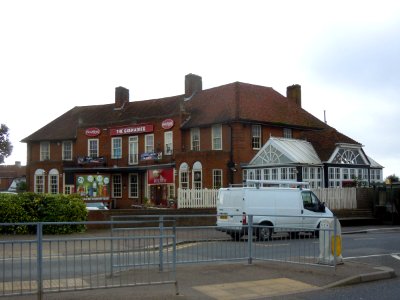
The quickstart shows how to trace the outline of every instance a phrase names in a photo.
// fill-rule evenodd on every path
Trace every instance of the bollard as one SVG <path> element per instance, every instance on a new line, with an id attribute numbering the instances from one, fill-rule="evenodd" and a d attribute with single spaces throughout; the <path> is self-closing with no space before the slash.
<path id="1" fill-rule="evenodd" d="M 339 222 L 336 218 L 334 219 L 323 219 L 320 223 L 320 232 L 319 236 L 320 248 L 320 254 L 318 260 L 318 264 L 332 265 L 336 266 L 336 264 L 343 264 L 342 252 L 341 233 L 341 227 Z"/>

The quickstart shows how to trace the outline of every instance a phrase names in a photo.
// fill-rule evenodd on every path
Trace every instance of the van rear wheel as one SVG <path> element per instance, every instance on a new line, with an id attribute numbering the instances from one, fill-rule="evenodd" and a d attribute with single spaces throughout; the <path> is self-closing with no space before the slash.
<path id="1" fill-rule="evenodd" d="M 230 235 L 232 239 L 232 240 L 236 241 L 240 241 L 240 240 L 243 235 L 242 233 L 238 232 L 231 232 Z"/>
<path id="2" fill-rule="evenodd" d="M 262 241 L 266 240 L 270 240 L 272 238 L 273 228 L 271 227 L 265 227 L 267 226 L 271 226 L 271 224 L 260 224 L 260 226 L 257 231 L 257 236 L 258 240 Z"/>

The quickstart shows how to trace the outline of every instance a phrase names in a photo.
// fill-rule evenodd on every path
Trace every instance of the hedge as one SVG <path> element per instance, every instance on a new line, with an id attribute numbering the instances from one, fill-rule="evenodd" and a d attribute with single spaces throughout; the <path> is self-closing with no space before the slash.
<path id="1" fill-rule="evenodd" d="M 56 194 L 58 195 L 46 194 L 25 193 L 17 194 L 6 194 L 0 193 L 0 222 L 5 223 L 45 222 L 75 222 L 86 221 L 88 214 L 85 203 L 79 195 L 70 195 Z M 80 232 L 85 230 L 85 225 L 77 224 L 73 225 L 66 224 L 62 225 L 43 225 L 43 233 L 48 234 L 62 234 L 67 233 Z M 0 226 L 0 233 L 16 233 L 21 234 L 34 233 L 36 226 L 18 225 L 20 226 Z"/>

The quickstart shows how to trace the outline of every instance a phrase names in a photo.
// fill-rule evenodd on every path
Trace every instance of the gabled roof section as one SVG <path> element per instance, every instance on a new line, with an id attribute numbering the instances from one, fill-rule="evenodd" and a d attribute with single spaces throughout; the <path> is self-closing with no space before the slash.
<path id="1" fill-rule="evenodd" d="M 115 109 L 115 103 L 111 104 L 88 106 L 83 106 L 75 107 L 62 115 L 34 133 L 22 140 L 22 142 L 53 140 L 57 140 L 76 139 L 76 128 L 95 126 L 111 126 L 127 124 L 133 124 L 142 122 L 151 118 L 162 118 L 171 117 L 180 113 L 180 102 L 183 96 L 176 96 L 167 98 L 130 102 L 125 105 L 123 109 Z"/>
<path id="2" fill-rule="evenodd" d="M 235 121 L 240 122 L 254 122 L 262 124 L 267 124 L 275 126 L 282 126 L 294 128 L 315 129 L 320 129 L 324 127 L 324 123 L 306 111 L 289 99 L 277 92 L 272 88 L 244 83 L 238 82 L 233 83 L 201 91 L 184 103 L 186 112 L 190 114 L 190 118 L 184 123 L 183 128 L 200 127 L 218 123 L 223 123 Z"/>
<path id="3" fill-rule="evenodd" d="M 317 165 L 321 165 L 322 163 L 313 147 L 309 142 L 302 140 L 271 137 L 250 162 L 248 166 L 263 166 L 285 164 L 298 164 Z"/>
<path id="4" fill-rule="evenodd" d="M 359 147 L 363 146 L 360 143 L 339 132 L 335 129 L 331 127 L 324 123 L 324 129 L 322 130 L 310 132 L 303 132 L 302 138 L 312 143 L 312 144 L 321 160 L 321 161 L 326 162 L 330 159 L 331 156 L 334 152 L 338 144 L 347 144 L 354 145 Z"/>
<path id="5" fill-rule="evenodd" d="M 384 168 L 384 167 L 370 157 L 368 156 L 367 155 L 369 162 L 370 160 L 370 167 L 373 168 L 377 168 L 381 169 Z"/>

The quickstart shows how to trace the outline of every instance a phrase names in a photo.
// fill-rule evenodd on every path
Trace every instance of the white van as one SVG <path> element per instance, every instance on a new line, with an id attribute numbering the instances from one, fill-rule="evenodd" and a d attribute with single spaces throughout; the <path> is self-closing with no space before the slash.
<path id="1" fill-rule="evenodd" d="M 271 238 L 272 234 L 280 231 L 289 232 L 292 236 L 305 231 L 318 233 L 320 221 L 324 218 L 334 217 L 332 213 L 316 196 L 310 189 L 303 188 L 307 183 L 296 182 L 268 181 L 249 180 L 248 183 L 256 185 L 252 187 L 240 187 L 220 188 L 217 201 L 217 230 L 224 232 L 230 235 L 236 240 L 247 233 L 248 216 L 253 214 L 253 225 L 255 225 L 253 232 L 259 240 L 263 240 Z M 287 186 L 293 187 L 282 187 L 283 183 Z M 267 183 L 268 187 L 264 186 Z"/>

